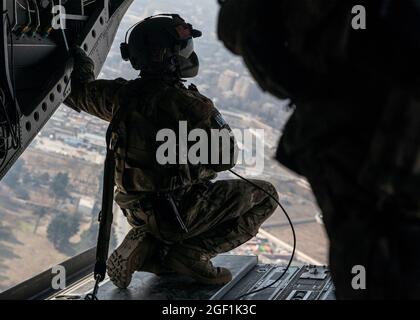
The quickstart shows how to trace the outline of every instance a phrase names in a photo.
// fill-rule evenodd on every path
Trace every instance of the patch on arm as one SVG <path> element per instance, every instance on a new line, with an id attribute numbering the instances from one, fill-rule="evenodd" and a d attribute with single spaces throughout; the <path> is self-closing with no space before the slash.
<path id="1" fill-rule="evenodd" d="M 226 122 L 220 113 L 217 113 L 214 117 L 215 120 L 220 127 L 228 126 Z"/>

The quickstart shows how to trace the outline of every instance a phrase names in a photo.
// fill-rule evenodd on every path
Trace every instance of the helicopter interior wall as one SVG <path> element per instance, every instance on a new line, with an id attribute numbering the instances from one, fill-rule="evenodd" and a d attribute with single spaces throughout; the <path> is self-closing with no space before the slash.
<path id="1" fill-rule="evenodd" d="M 40 25 L 38 25 L 35 12 L 31 6 L 32 23 L 21 25 L 16 24 L 24 15 L 26 2 L 13 0 L 0 0 L 0 7 L 3 13 L 0 29 L 0 74 L 0 101 L 2 105 L 0 116 L 0 121 L 3 125 L 0 129 L 7 136 L 8 144 L 0 144 L 0 179 L 5 175 L 20 155 L 24 151 L 69 93 L 69 79 L 72 67 L 68 52 L 73 45 L 80 45 L 96 63 L 95 73 L 97 77 L 107 56 L 120 22 L 133 0 L 125 0 L 111 1 L 105 0 L 87 1 L 62 1 L 68 15 L 74 15 L 66 20 L 66 29 L 53 29 L 52 22 L 51 1 L 36 2 L 40 11 Z M 43 20 L 42 13 L 47 15 Z"/>

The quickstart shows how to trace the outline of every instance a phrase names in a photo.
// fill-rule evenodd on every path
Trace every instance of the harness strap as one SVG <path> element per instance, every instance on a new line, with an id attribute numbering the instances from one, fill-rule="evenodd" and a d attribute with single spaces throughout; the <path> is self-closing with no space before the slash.
<path id="1" fill-rule="evenodd" d="M 100 282 L 104 280 L 106 273 L 106 262 L 108 258 L 109 245 L 113 218 L 113 206 L 114 196 L 116 157 L 116 151 L 121 142 L 121 132 L 117 131 L 119 126 L 129 112 L 131 108 L 124 108 L 124 103 L 117 111 L 113 117 L 107 130 L 106 134 L 107 150 L 104 168 L 102 203 L 102 208 L 99 217 L 100 224 L 99 229 L 96 256 L 96 262 L 94 270 L 95 279 L 96 279 Z M 143 85 L 143 81 L 141 80 L 141 86 Z"/>

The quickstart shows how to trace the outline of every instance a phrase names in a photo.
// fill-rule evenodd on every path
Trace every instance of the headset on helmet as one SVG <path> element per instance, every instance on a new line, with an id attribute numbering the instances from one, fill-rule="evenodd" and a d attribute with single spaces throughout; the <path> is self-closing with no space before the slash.
<path id="1" fill-rule="evenodd" d="M 199 67 L 198 57 L 194 51 L 193 39 L 202 35 L 200 31 L 195 29 L 177 14 L 159 14 L 147 18 L 137 23 L 128 29 L 125 36 L 125 42 L 121 43 L 120 49 L 123 60 L 130 61 L 134 69 L 147 73 L 151 69 L 159 73 L 173 73 L 182 78 L 190 78 L 197 75 Z M 150 51 L 153 46 L 150 42 L 153 42 L 156 47 L 161 50 L 154 55 Z M 130 39 L 127 41 L 130 30 Z M 144 35 L 148 33 L 149 38 Z"/>

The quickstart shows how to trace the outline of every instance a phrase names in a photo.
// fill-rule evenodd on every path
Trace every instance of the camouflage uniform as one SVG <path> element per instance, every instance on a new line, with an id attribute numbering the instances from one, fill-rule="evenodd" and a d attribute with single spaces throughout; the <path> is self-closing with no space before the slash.
<path id="1" fill-rule="evenodd" d="M 279 161 L 308 179 L 321 209 L 325 225 L 330 241 L 330 263 L 338 298 L 346 299 L 371 298 L 420 298 L 420 112 L 419 75 L 420 65 L 417 58 L 420 46 L 411 27 L 419 27 L 415 1 L 366 1 L 368 29 L 356 31 L 351 28 L 351 9 L 358 1 L 338 1 L 290 0 L 261 2 L 257 0 L 230 0 L 222 9 L 219 21 L 219 36 L 232 51 L 243 56 L 251 71 L 262 87 L 281 98 L 291 98 L 296 108 L 284 130 L 277 153 Z M 359 264 L 366 268 L 366 290 L 355 290 L 352 286 L 352 268 Z"/>
<path id="2" fill-rule="evenodd" d="M 65 102 L 69 106 L 78 111 L 84 111 L 109 122 L 120 108 L 125 108 L 130 111 L 121 123 L 119 129 L 123 139 L 116 152 L 116 201 L 124 211 L 130 224 L 135 227 L 146 224 L 150 233 L 164 245 L 180 244 L 186 250 L 210 257 L 231 250 L 244 243 L 256 235 L 260 226 L 274 211 L 277 205 L 272 199 L 261 191 L 241 180 L 229 180 L 212 182 L 219 172 L 230 169 L 234 166 L 234 143 L 231 144 L 231 164 L 203 165 L 182 164 L 162 166 L 156 162 L 156 134 L 159 129 L 168 128 L 178 132 L 179 121 L 188 121 L 188 131 L 198 127 L 207 130 L 213 127 L 212 118 L 218 112 L 210 100 L 200 94 L 195 87 L 185 88 L 181 82 L 173 79 L 151 78 L 129 81 L 122 79 L 93 81 L 93 61 L 79 50 L 75 53 L 75 69 L 72 76 L 72 92 Z M 154 197 L 157 192 L 171 192 L 183 220 L 189 233 L 182 232 L 163 212 L 158 212 L 154 205 Z M 262 181 L 253 181 L 276 197 L 278 193 L 270 183 Z"/>

